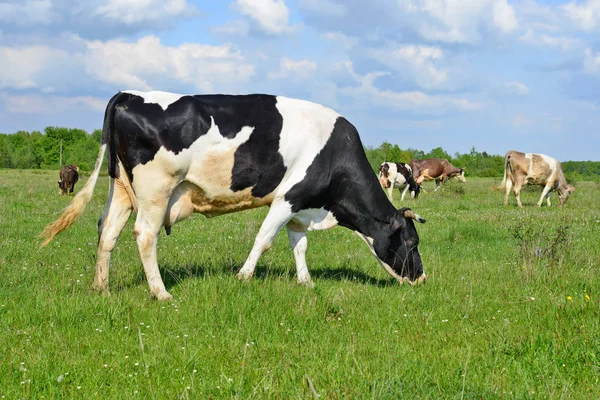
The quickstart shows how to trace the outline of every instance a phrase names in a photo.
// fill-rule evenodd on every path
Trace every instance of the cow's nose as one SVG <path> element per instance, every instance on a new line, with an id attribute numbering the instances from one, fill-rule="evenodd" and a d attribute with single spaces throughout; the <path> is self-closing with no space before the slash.
<path id="1" fill-rule="evenodd" d="M 425 282 L 427 278 L 427 277 L 424 272 L 416 281 L 416 284 L 419 285 L 425 283 Z"/>

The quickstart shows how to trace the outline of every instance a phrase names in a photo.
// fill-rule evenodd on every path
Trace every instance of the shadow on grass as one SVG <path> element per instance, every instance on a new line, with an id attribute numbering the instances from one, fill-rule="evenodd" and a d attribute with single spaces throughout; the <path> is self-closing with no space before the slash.
<path id="1" fill-rule="evenodd" d="M 212 264 L 202 265 L 195 264 L 189 265 L 180 265 L 166 264 L 160 267 L 160 272 L 166 287 L 167 291 L 188 279 L 200 278 L 201 279 L 212 276 L 229 276 L 233 279 L 242 266 L 236 263 L 221 263 L 217 265 Z M 309 271 L 314 281 L 326 280 L 354 282 L 365 285 L 371 285 L 379 287 L 385 287 L 397 285 L 396 281 L 391 278 L 378 279 L 346 264 L 342 267 L 336 268 L 322 268 Z M 273 279 L 285 279 L 296 282 L 296 268 L 290 268 L 269 267 L 259 264 L 256 268 L 253 279 L 264 280 Z M 117 291 L 126 290 L 136 286 L 146 284 L 146 277 L 142 269 L 133 279 L 119 283 L 113 288 Z"/>
<path id="2" fill-rule="evenodd" d="M 165 286 L 168 290 L 177 285 L 190 278 L 203 278 L 213 276 L 230 276 L 233 280 L 242 265 L 235 263 L 222 263 L 218 265 L 211 264 L 203 265 L 193 264 L 184 266 L 167 264 L 159 267 Z M 313 280 L 329 280 L 354 282 L 381 287 L 386 287 L 397 285 L 397 282 L 391 278 L 380 279 L 367 274 L 346 264 L 338 268 L 324 268 L 311 270 L 310 273 Z M 256 268 L 253 279 L 261 280 L 276 279 L 285 279 L 295 282 L 296 278 L 296 272 L 294 267 L 292 269 L 261 265 L 259 264 Z M 126 283 L 119 285 L 116 289 L 121 290 L 140 285 L 146 283 L 146 279 L 142 270 L 135 278 Z"/>

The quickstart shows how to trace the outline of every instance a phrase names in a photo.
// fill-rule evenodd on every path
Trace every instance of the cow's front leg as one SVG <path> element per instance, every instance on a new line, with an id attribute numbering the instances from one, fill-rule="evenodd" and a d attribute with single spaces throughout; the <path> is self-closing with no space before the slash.
<path id="1" fill-rule="evenodd" d="M 436 188 L 433 190 L 436 191 L 439 189 L 440 185 L 440 181 L 439 179 L 435 179 Z"/>
<path id="2" fill-rule="evenodd" d="M 292 228 L 288 223 L 287 230 L 290 245 L 293 251 L 296 263 L 297 275 L 297 280 L 298 284 L 305 285 L 308 287 L 314 287 L 314 284 L 311 279 L 306 262 L 307 240 L 305 231 L 301 231 L 293 230 Z"/>
<path id="3" fill-rule="evenodd" d="M 254 243 L 253 247 L 244 265 L 237 274 L 238 279 L 248 280 L 252 277 L 258 260 L 263 253 L 269 249 L 274 238 L 281 228 L 290 221 L 294 214 L 291 210 L 291 205 L 285 201 L 282 201 L 272 204 L 270 210 L 262 224 Z"/>
<path id="4" fill-rule="evenodd" d="M 98 243 L 95 278 L 91 289 L 103 293 L 109 294 L 109 270 L 111 254 L 122 231 L 132 211 L 132 205 L 128 195 L 120 180 L 115 180 L 110 178 L 110 193 L 108 203 L 104 212 L 98 222 Z"/>
<path id="5" fill-rule="evenodd" d="M 401 201 L 404 201 L 405 196 L 409 189 L 409 185 L 407 184 L 406 184 L 403 191 L 401 191 Z M 399 190 L 400 192 L 400 187 Z"/>
<path id="6" fill-rule="evenodd" d="M 547 200 L 547 205 L 550 206 L 550 203 L 549 194 L 552 187 L 552 185 L 546 185 L 543 190 L 539 200 L 537 204 L 538 207 L 542 207 L 541 206 L 543 202 L 545 196 Z"/>

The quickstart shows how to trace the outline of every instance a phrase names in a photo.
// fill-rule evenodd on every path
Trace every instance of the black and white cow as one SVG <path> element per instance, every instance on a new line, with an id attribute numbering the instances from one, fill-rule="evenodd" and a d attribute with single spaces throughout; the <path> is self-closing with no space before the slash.
<path id="1" fill-rule="evenodd" d="M 46 238 L 45 245 L 74 222 L 91 198 L 106 150 L 110 180 L 109 201 L 98 223 L 99 236 L 94 289 L 108 293 L 108 276 L 111 253 L 132 209 L 138 209 L 134 232 L 152 297 L 170 299 L 158 269 L 156 251 L 158 235 L 162 227 L 169 233 L 173 225 L 196 212 L 210 217 L 262 206 L 271 206 L 238 278 L 251 279 L 259 258 L 270 246 L 276 234 L 285 225 L 295 257 L 298 283 L 312 285 L 305 259 L 307 247 L 306 231 L 325 229 L 340 225 L 356 232 L 367 244 L 386 271 L 400 282 L 420 283 L 426 279 L 418 248 L 419 238 L 413 221 L 426 222 L 409 208 L 396 210 L 381 190 L 367 160 L 357 130 L 346 119 L 324 106 L 305 101 L 270 95 L 183 95 L 161 92 L 123 91 L 112 97 L 106 109 L 101 146 L 94 171 L 85 186 L 57 221 L 47 226 L 41 236 Z"/>
<path id="2" fill-rule="evenodd" d="M 382 188 L 386 190 L 389 200 L 392 201 L 393 192 L 393 188 L 397 187 L 401 193 L 401 200 L 403 201 L 408 189 L 411 193 L 411 198 L 417 198 L 420 192 L 420 186 L 416 184 L 410 165 L 403 163 L 384 162 L 380 165 L 378 178 Z"/>

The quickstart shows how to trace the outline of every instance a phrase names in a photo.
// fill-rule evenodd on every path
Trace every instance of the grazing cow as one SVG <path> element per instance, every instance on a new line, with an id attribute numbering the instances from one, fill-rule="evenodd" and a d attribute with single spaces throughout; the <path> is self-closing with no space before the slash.
<path id="1" fill-rule="evenodd" d="M 437 158 L 427 159 L 419 160 L 413 159 L 410 163 L 416 183 L 419 185 L 426 180 L 435 180 L 436 184 L 435 192 L 439 189 L 441 183 L 445 183 L 449 178 L 456 177 L 461 183 L 466 183 L 466 180 L 464 176 L 464 168 L 455 168 L 450 162 L 445 159 Z"/>
<path id="2" fill-rule="evenodd" d="M 392 192 L 394 187 L 397 187 L 401 193 L 401 200 L 403 201 L 406 193 L 410 189 L 412 198 L 417 198 L 420 191 L 420 186 L 416 184 L 415 180 L 414 180 L 411 167 L 407 164 L 403 163 L 383 162 L 379 169 L 379 181 L 383 189 L 387 190 L 388 197 L 392 202 Z"/>
<path id="3" fill-rule="evenodd" d="M 529 184 L 544 185 L 537 207 L 541 207 L 544 197 L 546 197 L 547 205 L 551 206 L 550 195 L 550 191 L 558 191 L 559 199 L 561 205 L 565 204 L 571 193 L 576 189 L 572 186 L 567 184 L 560 162 L 553 158 L 543 154 L 525 153 L 512 150 L 505 154 L 505 167 L 503 180 L 501 184 L 498 188 L 505 188 L 504 205 L 508 205 L 509 193 L 514 184 L 514 193 L 518 206 L 522 207 L 520 196 L 520 192 L 523 185 Z"/>
<path id="4" fill-rule="evenodd" d="M 66 165 L 62 167 L 59 174 L 60 178 L 58 182 L 59 189 L 62 195 L 67 194 L 73 194 L 75 184 L 78 180 L 79 176 L 78 172 L 79 170 L 78 166 L 71 164 L 73 165 Z"/>
<path id="5" fill-rule="evenodd" d="M 197 212 L 210 217 L 268 205 L 270 209 L 260 228 L 249 256 L 238 274 L 241 279 L 251 279 L 259 258 L 270 246 L 276 234 L 285 225 L 296 263 L 299 284 L 312 285 L 305 258 L 307 247 L 306 230 L 328 229 L 338 224 L 354 231 L 365 241 L 384 269 L 400 282 L 420 283 L 426 279 L 418 248 L 419 238 L 413 221 L 426 222 L 408 207 L 396 210 L 381 190 L 367 160 L 357 130 L 346 119 L 324 106 L 304 101 L 269 95 L 183 95 L 161 92 L 123 91 L 112 97 L 106 109 L 100 150 L 93 173 L 84 187 L 57 221 L 47 226 L 41 236 L 46 238 L 44 245 L 74 222 L 91 198 L 105 151 L 108 151 L 109 197 L 105 210 L 98 223 L 99 236 L 94 286 L 96 290 L 108 292 L 108 272 L 111 252 L 133 208 L 137 210 L 134 232 L 152 297 L 170 299 L 159 272 L 156 253 L 158 235 L 163 225 L 168 235 L 174 224 Z"/>

